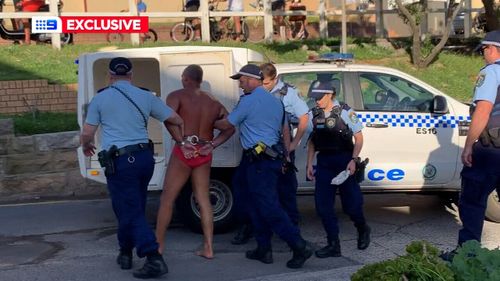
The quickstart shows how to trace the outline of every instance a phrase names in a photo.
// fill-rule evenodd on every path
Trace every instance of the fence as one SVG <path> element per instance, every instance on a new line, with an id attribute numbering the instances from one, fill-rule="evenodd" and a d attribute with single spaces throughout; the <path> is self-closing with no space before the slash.
<path id="1" fill-rule="evenodd" d="M 194 17 L 201 18 L 201 31 L 202 41 L 209 42 L 210 38 L 209 17 L 220 17 L 241 16 L 245 17 L 254 16 L 264 17 L 264 37 L 266 42 L 271 42 L 273 39 L 273 16 L 295 16 L 302 15 L 319 17 L 319 33 L 321 38 L 328 38 L 328 22 L 327 18 L 331 16 L 342 16 L 342 50 L 345 50 L 346 34 L 346 16 L 351 15 L 375 15 L 376 21 L 375 26 L 376 30 L 375 33 L 377 37 L 386 37 L 383 20 L 384 15 L 393 14 L 398 14 L 397 10 L 383 8 L 383 0 L 375 0 L 375 10 L 345 10 L 345 0 L 342 0 L 342 9 L 330 10 L 326 9 L 326 0 L 319 0 L 318 11 L 271 11 L 271 0 L 263 0 L 263 11 L 245 11 L 241 12 L 223 11 L 210 11 L 208 1 L 200 1 L 200 9 L 196 12 L 152 12 L 140 13 L 141 16 L 147 16 L 151 18 L 179 18 Z M 129 4 L 129 11 L 118 13 L 95 13 L 91 12 L 83 13 L 63 12 L 59 13 L 57 6 L 57 1 L 50 1 L 49 7 L 49 12 L 4 13 L 0 13 L 0 18 L 30 18 L 34 16 L 111 16 L 138 15 L 137 8 L 134 0 L 128 0 Z M 471 9 L 471 0 L 465 0 L 462 10 L 465 14 L 464 21 L 464 38 L 469 37 L 472 23 L 472 19 L 471 14 L 479 9 Z M 61 48 L 60 38 L 58 34 L 52 34 L 52 46 L 57 49 Z M 138 46 L 139 42 L 139 34 L 131 34 L 131 43 Z M 446 9 L 431 9 L 429 13 L 446 13 Z M 423 28 L 423 33 L 426 34 L 426 26 L 424 23 Z"/>

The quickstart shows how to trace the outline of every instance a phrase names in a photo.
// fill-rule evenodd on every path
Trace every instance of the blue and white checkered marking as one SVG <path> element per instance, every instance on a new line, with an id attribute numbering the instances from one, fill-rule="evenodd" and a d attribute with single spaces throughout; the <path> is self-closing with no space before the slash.
<path id="1" fill-rule="evenodd" d="M 438 127 L 447 128 L 456 128 L 459 124 L 460 121 L 471 121 L 470 116 L 435 115 L 427 114 L 388 114 L 382 113 L 378 114 L 368 113 L 358 113 L 358 118 L 364 125 L 368 123 L 383 123 L 387 124 L 392 127 L 399 127 L 432 128 L 440 128 Z"/>

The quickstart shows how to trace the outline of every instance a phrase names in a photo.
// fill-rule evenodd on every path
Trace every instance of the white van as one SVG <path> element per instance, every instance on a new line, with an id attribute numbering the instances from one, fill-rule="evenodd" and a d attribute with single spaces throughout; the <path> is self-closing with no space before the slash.
<path id="1" fill-rule="evenodd" d="M 318 74 L 329 75 L 337 86 L 337 99 L 346 102 L 355 109 L 365 128 L 363 132 L 365 141 L 361 156 L 369 158 L 370 162 L 365 172 L 365 179 L 361 184 L 364 192 L 415 192 L 449 194 L 456 195 L 460 189 L 461 153 L 470 122 L 468 107 L 427 84 L 407 74 L 390 68 L 350 63 L 309 62 L 281 64 L 276 65 L 281 79 L 295 86 L 306 101 L 310 86 L 317 78 Z M 130 58 L 134 66 L 133 84 L 153 90 L 164 101 L 170 92 L 182 87 L 180 79 L 182 72 L 187 65 L 197 63 L 204 69 L 204 79 L 201 88 L 215 95 L 230 112 L 237 103 L 240 93 L 237 82 L 228 77 L 249 62 L 261 63 L 266 59 L 259 53 L 245 48 L 183 46 L 119 50 L 86 54 L 79 57 L 78 122 L 83 125 L 87 105 L 98 90 L 108 85 L 108 62 L 115 57 L 122 56 Z M 237 133 L 231 139 L 217 149 L 214 154 L 211 178 L 211 199 L 213 206 L 216 231 L 222 231 L 231 225 L 233 201 L 231 190 L 231 180 L 233 172 L 241 157 L 241 148 Z M 156 166 L 149 190 L 161 190 L 167 164 L 173 144 L 171 137 L 160 122 L 151 119 L 149 123 L 149 134 L 155 145 Z M 199 231 L 199 211 L 190 189 L 185 187 L 177 203 L 188 226 Z M 80 149 L 78 153 L 81 173 L 85 177 L 105 184 L 106 179 L 96 157 L 85 157 Z M 296 165 L 298 169 L 299 193 L 312 193 L 315 184 L 305 179 L 306 152 L 304 138 L 296 154 Z M 489 199 L 487 218 L 500 223 L 500 205 L 497 194 L 493 192 Z M 99 152 L 99 138 L 96 144 Z"/>

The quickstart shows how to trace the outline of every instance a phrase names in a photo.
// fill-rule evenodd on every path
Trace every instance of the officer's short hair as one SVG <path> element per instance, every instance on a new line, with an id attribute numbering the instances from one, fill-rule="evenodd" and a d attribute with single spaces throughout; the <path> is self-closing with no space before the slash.
<path id="1" fill-rule="evenodd" d="M 194 81 L 200 83 L 203 81 L 203 71 L 200 65 L 193 64 L 186 67 L 183 73 L 185 75 L 192 79 Z"/>
<path id="2" fill-rule="evenodd" d="M 265 63 L 260 65 L 260 68 L 265 78 L 269 78 L 272 79 L 276 78 L 277 74 L 277 71 L 275 67 L 272 63 Z"/>

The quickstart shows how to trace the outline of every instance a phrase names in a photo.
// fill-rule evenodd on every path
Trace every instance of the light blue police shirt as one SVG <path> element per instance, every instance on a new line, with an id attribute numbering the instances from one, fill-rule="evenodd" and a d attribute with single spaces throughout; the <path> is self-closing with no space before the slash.
<path id="1" fill-rule="evenodd" d="M 341 114 L 341 118 L 350 129 L 352 130 L 353 134 L 355 134 L 359 132 L 363 129 L 363 126 L 356 113 L 352 108 L 348 107 L 348 110 L 342 109 Z M 336 106 L 340 106 L 340 103 L 336 100 L 332 103 L 334 103 L 334 107 Z"/>
<path id="2" fill-rule="evenodd" d="M 98 92 L 92 99 L 89 105 L 86 120 L 87 124 L 96 126 L 101 125 L 101 148 L 107 150 L 113 145 L 121 148 L 128 145 L 148 142 L 148 133 L 142 116 L 135 106 L 117 90 L 109 87 Z M 115 82 L 112 86 L 119 88 L 133 100 L 140 108 L 147 119 L 150 116 L 162 122 L 171 116 L 174 111 L 149 91 L 144 90 L 134 86 L 129 82 L 124 80 Z"/>
<path id="3" fill-rule="evenodd" d="M 298 118 L 305 114 L 309 112 L 309 109 L 305 101 L 300 97 L 298 92 L 296 88 L 289 86 L 287 89 L 287 93 L 282 100 L 285 110 L 288 114 L 288 121 L 292 123 L 298 123 Z M 280 80 L 271 91 L 271 94 L 276 95 L 284 86 L 284 82 Z"/>
<path id="4" fill-rule="evenodd" d="M 280 100 L 273 96 L 262 87 L 258 87 L 249 94 L 242 96 L 239 102 L 234 109 L 228 116 L 228 120 L 234 127 L 239 126 L 241 144 L 244 149 L 249 149 L 253 147 L 260 141 L 269 146 L 276 144 L 279 141 L 283 117 L 283 106 Z"/>
<path id="5" fill-rule="evenodd" d="M 494 64 L 489 64 L 482 68 L 477 78 L 475 88 L 475 93 L 473 99 L 474 104 L 476 101 L 483 100 L 491 102 L 493 104 L 495 104 L 497 93 L 498 88 L 500 84 L 500 65 Z"/>

